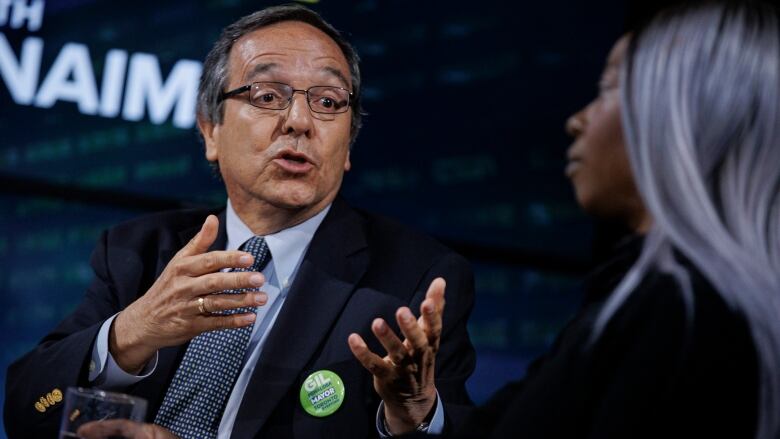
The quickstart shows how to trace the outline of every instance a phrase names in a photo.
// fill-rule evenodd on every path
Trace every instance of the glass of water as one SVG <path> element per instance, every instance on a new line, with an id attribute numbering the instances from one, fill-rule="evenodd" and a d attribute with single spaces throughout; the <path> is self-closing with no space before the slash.
<path id="1" fill-rule="evenodd" d="M 145 418 L 147 403 L 143 398 L 96 389 L 69 387 L 66 392 L 60 430 L 59 439 L 78 437 L 76 432 L 80 426 L 88 422 L 112 419 L 126 419 L 143 422 Z"/>

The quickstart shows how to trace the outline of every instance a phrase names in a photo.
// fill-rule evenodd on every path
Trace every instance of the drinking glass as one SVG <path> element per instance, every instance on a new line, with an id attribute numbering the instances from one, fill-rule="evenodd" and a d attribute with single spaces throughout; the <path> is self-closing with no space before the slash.
<path id="1" fill-rule="evenodd" d="M 145 418 L 147 403 L 143 398 L 96 389 L 76 387 L 69 387 L 65 395 L 64 408 L 61 424 L 59 439 L 79 437 L 75 434 L 80 426 L 88 422 L 112 419 L 126 419 L 143 422 Z"/>

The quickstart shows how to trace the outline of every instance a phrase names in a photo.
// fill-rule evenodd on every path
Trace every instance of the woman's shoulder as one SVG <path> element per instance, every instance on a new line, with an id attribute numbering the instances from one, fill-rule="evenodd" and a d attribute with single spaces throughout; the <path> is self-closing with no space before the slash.
<path id="1" fill-rule="evenodd" d="M 728 304 L 720 293 L 695 266 L 686 261 L 680 266 L 685 269 L 676 275 L 660 270 L 649 271 L 607 327 L 600 341 L 600 359 L 608 358 L 622 367 L 622 374 L 637 375 L 653 383 L 653 389 L 646 391 L 657 404 L 658 410 L 682 421 L 686 419 L 704 422 L 708 419 L 729 419 L 721 424 L 724 432 L 745 432 L 754 426 L 758 396 L 758 368 L 755 347 L 748 323 L 742 313 Z"/>
<path id="2" fill-rule="evenodd" d="M 727 302 L 719 291 L 694 264 L 684 258 L 680 258 L 676 267 L 672 270 L 651 269 L 647 272 L 626 303 L 626 309 L 630 314 L 645 315 L 643 320 L 648 322 L 657 321 L 678 325 L 687 332 L 692 330 L 701 335 L 726 335 L 746 337 L 748 341 L 751 339 L 747 322 L 741 311 Z"/>
<path id="3" fill-rule="evenodd" d="M 722 393 L 744 394 L 746 390 L 737 387 L 745 386 L 750 389 L 747 393 L 755 394 L 758 372 L 755 347 L 748 322 L 742 312 L 728 303 L 717 289 L 695 265 L 685 258 L 680 258 L 676 272 L 650 270 L 626 303 L 617 329 L 625 332 L 626 336 L 635 337 L 633 341 L 643 343 L 676 368 L 671 380 L 678 388 L 694 392 L 712 393 L 712 385 Z"/>
<path id="4" fill-rule="evenodd" d="M 727 302 L 719 291 L 694 264 L 683 258 L 673 270 L 650 269 L 631 294 L 622 308 L 615 316 L 616 329 L 627 331 L 631 327 L 645 325 L 651 327 L 653 336 L 665 336 L 687 341 L 688 348 L 693 343 L 711 349 L 713 355 L 719 355 L 728 350 L 742 346 L 749 346 L 752 350 L 752 339 L 748 324 L 742 312 Z"/>

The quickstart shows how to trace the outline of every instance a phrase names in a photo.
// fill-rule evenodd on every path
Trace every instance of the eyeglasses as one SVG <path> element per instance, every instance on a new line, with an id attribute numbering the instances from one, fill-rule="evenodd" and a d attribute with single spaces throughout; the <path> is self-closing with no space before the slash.
<path id="1" fill-rule="evenodd" d="M 271 82 L 255 82 L 221 94 L 218 102 L 243 93 L 249 91 L 248 98 L 250 105 L 264 109 L 281 110 L 285 109 L 290 105 L 293 95 L 299 92 L 305 94 L 309 108 L 315 113 L 332 114 L 345 113 L 353 101 L 353 93 L 344 88 L 332 86 L 314 86 L 305 90 L 295 89 L 285 83 Z"/>

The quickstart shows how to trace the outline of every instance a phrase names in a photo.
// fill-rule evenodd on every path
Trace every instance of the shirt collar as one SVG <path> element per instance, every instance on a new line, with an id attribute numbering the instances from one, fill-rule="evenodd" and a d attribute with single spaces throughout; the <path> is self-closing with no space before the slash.
<path id="1" fill-rule="evenodd" d="M 276 274 L 281 286 L 288 284 L 311 240 L 330 208 L 331 204 L 314 216 L 299 224 L 264 237 L 269 249 Z M 228 199 L 226 214 L 226 223 L 227 243 L 226 250 L 235 250 L 254 235 L 247 225 L 240 219 L 234 210 L 230 201 Z"/>

